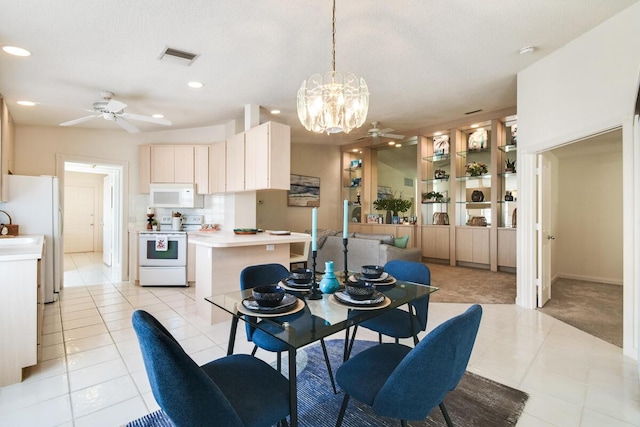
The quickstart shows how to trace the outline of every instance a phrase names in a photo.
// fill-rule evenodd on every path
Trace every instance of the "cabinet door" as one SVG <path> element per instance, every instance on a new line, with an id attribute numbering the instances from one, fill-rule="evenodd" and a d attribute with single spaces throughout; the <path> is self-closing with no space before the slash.
<path id="1" fill-rule="evenodd" d="M 291 156 L 290 127 L 281 123 L 269 122 L 269 139 L 268 174 L 268 186 L 264 188 L 275 189 L 290 190 L 290 174 Z"/>
<path id="2" fill-rule="evenodd" d="M 174 146 L 174 183 L 194 183 L 194 146 Z"/>
<path id="3" fill-rule="evenodd" d="M 482 228 L 472 229 L 473 240 L 472 249 L 472 258 L 474 263 L 489 264 L 490 262 L 490 253 L 489 232 L 489 228 Z"/>
<path id="4" fill-rule="evenodd" d="M 210 194 L 209 162 L 209 146 L 194 146 L 194 182 L 196 185 L 196 190 L 198 194 Z"/>
<path id="5" fill-rule="evenodd" d="M 449 237 L 450 232 L 448 227 L 422 227 L 422 253 L 425 258 L 449 259 L 450 242 Z"/>
<path id="6" fill-rule="evenodd" d="M 408 245 L 407 247 L 410 248 L 416 247 L 416 242 L 415 227 L 411 226 L 396 226 L 396 232 L 394 233 L 395 237 L 400 237 L 409 236 Z"/>
<path id="7" fill-rule="evenodd" d="M 212 144 L 209 148 L 209 163 L 210 193 L 224 193 L 226 189 L 226 140 Z"/>
<path id="8" fill-rule="evenodd" d="M 227 141 L 226 148 L 226 191 L 232 192 L 245 190 L 245 134 L 241 133 L 232 137 Z"/>
<path id="9" fill-rule="evenodd" d="M 174 183 L 174 172 L 175 164 L 174 155 L 175 151 L 173 146 L 165 146 L 160 145 L 151 147 L 151 182 L 156 183 Z"/>
<path id="10" fill-rule="evenodd" d="M 262 125 L 252 128 L 245 132 L 245 190 L 251 190 L 264 189 L 268 188 L 268 170 L 267 166 L 269 159 L 269 152 L 268 129 L 267 123 Z"/>
<path id="11" fill-rule="evenodd" d="M 489 229 L 484 227 L 458 227 L 456 230 L 456 260 L 459 261 L 483 264 L 489 264 L 490 258 Z"/>
<path id="12" fill-rule="evenodd" d="M 497 243 L 498 247 L 497 249 L 498 253 L 498 265 L 508 267 L 516 267 L 516 229 L 503 229 L 499 228 L 498 231 Z"/>
<path id="13" fill-rule="evenodd" d="M 148 194 L 150 191 L 149 185 L 151 181 L 151 146 L 140 146 L 139 149 L 138 176 L 138 184 L 139 192 L 143 194 Z"/>

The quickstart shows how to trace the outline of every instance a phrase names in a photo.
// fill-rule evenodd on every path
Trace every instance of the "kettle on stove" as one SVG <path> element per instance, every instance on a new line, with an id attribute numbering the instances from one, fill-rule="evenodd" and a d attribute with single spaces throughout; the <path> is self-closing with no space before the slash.
<path id="1" fill-rule="evenodd" d="M 174 213 L 171 219 L 171 230 L 174 231 L 178 231 L 182 230 L 182 216 L 178 214 L 178 216 Z"/>

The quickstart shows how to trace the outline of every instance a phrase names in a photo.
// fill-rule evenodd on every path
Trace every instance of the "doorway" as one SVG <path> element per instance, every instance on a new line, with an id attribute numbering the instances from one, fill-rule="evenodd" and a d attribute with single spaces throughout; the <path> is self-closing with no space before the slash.
<path id="1" fill-rule="evenodd" d="M 541 173 L 539 181 L 539 200 L 538 213 L 541 223 L 539 241 L 539 285 L 538 304 L 544 312 L 618 346 L 622 347 L 623 224 L 622 129 L 615 129 L 542 153 L 539 158 Z M 551 301 L 548 305 L 543 304 L 550 295 Z"/>
<path id="2" fill-rule="evenodd" d="M 92 223 L 93 252 L 101 252 L 103 262 L 111 267 L 111 279 L 117 281 L 128 280 L 128 254 L 126 221 L 128 212 L 127 204 L 123 202 L 127 199 L 128 173 L 128 163 L 119 161 L 58 154 L 56 158 L 56 169 L 59 179 L 63 214 L 66 218 L 65 193 L 68 174 L 75 174 L 76 183 L 79 177 L 93 175 L 93 179 L 85 179 L 84 187 L 88 186 L 86 182 L 94 182 L 93 187 L 94 210 L 93 217 L 85 218 L 85 222 Z M 88 248 L 85 238 L 84 249 Z M 69 181 L 73 183 L 72 177 Z"/>

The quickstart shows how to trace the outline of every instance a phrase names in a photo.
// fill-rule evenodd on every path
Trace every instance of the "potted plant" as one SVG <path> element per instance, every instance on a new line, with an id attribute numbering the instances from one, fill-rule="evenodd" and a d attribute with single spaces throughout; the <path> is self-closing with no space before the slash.
<path id="1" fill-rule="evenodd" d="M 488 172 L 488 168 L 487 167 L 484 163 L 478 162 L 473 162 L 467 164 L 465 169 L 467 173 L 474 177 L 476 176 L 480 176 Z"/>
<path id="2" fill-rule="evenodd" d="M 424 201 L 440 202 L 443 201 L 444 197 L 442 193 L 435 191 L 430 191 L 422 194 L 423 200 Z"/>
<path id="3" fill-rule="evenodd" d="M 411 201 L 407 199 L 403 199 L 401 195 L 398 197 L 390 197 L 377 200 L 373 202 L 374 208 L 377 210 L 383 210 L 387 211 L 386 223 L 391 223 L 391 213 L 397 217 L 399 212 L 405 212 L 409 210 L 412 205 Z"/>

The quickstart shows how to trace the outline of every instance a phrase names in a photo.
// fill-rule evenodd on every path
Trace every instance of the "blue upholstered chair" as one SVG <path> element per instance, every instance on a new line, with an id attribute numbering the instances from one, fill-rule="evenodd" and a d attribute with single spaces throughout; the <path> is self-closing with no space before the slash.
<path id="1" fill-rule="evenodd" d="M 289 277 L 290 273 L 286 268 L 280 264 L 272 263 L 270 264 L 265 264 L 249 266 L 242 270 L 240 276 L 240 286 L 242 290 L 247 290 L 259 286 L 279 283 L 281 279 Z M 248 322 L 246 322 L 246 331 L 247 339 L 255 344 L 251 355 L 254 356 L 258 348 L 268 351 L 277 353 L 277 370 L 281 371 L 281 353 L 288 351 L 288 346 L 283 342 L 264 331 L 253 326 Z M 322 339 L 321 344 L 334 393 L 337 393 L 337 390 L 324 340 Z M 274 333 L 279 331 L 279 326 L 270 322 L 266 322 L 263 327 L 273 329 Z M 304 314 L 300 312 L 290 315 L 292 318 L 296 318 Z M 252 321 L 255 323 L 257 319 L 253 317 Z"/>
<path id="2" fill-rule="evenodd" d="M 136 310 L 132 317 L 133 326 L 138 338 L 145 366 L 154 397 L 160 407 L 178 427 L 214 425 L 241 427 L 265 427 L 280 423 L 286 425 L 286 417 L 290 414 L 288 380 L 263 361 L 248 355 L 232 355 L 208 363 L 200 367 L 189 357 L 170 333 L 150 314 L 141 310 Z"/>
<path id="3" fill-rule="evenodd" d="M 415 346 L 418 342 L 418 332 L 426 330 L 429 304 L 429 295 L 408 304 L 408 311 L 397 308 L 380 315 L 354 326 L 350 342 L 345 359 L 348 359 L 358 327 L 363 327 L 378 332 L 379 342 L 382 343 L 382 335 L 393 337 L 398 344 L 400 338 L 413 338 Z M 425 285 L 430 285 L 431 274 L 429 268 L 424 264 L 412 261 L 392 260 L 384 265 L 384 270 L 398 280 L 408 281 Z M 351 313 L 352 316 L 356 315 L 357 311 Z"/>
<path id="4" fill-rule="evenodd" d="M 464 313 L 446 321 L 433 330 L 417 345 L 413 348 L 401 344 L 387 343 L 369 348 L 359 353 L 346 362 L 337 370 L 336 379 L 345 394 L 336 425 L 340 427 L 351 396 L 370 406 L 376 414 L 401 420 L 401 425 L 406 427 L 406 420 L 424 420 L 438 404 L 448 426 L 453 426 L 443 401 L 448 392 L 454 390 L 466 370 L 478 330 L 482 314 L 480 305 L 473 305 Z"/>

